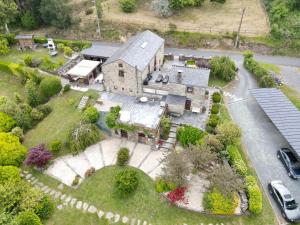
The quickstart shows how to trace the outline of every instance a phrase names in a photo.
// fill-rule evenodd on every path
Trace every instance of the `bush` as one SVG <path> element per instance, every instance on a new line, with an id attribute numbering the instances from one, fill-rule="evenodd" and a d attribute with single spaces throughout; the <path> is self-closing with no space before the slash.
<path id="1" fill-rule="evenodd" d="M 126 13 L 130 13 L 134 11 L 136 8 L 136 0 L 119 0 L 120 6 L 122 11 Z"/>
<path id="2" fill-rule="evenodd" d="M 122 148 L 118 151 L 117 160 L 117 165 L 121 166 L 125 166 L 128 163 L 129 159 L 129 150 L 126 148 Z"/>
<path id="3" fill-rule="evenodd" d="M 180 202 L 186 203 L 185 192 L 186 194 L 187 188 L 185 187 L 179 187 L 174 190 L 170 191 L 167 195 L 168 200 L 173 204 L 177 204 L 175 203 Z"/>
<path id="4" fill-rule="evenodd" d="M 68 84 L 66 84 L 63 89 L 63 91 L 64 93 L 70 91 L 71 90 L 71 86 Z"/>
<path id="5" fill-rule="evenodd" d="M 213 104 L 211 109 L 211 113 L 214 114 L 218 114 L 220 110 L 220 105 L 218 104 Z"/>
<path id="6" fill-rule="evenodd" d="M 85 122 L 92 123 L 96 123 L 98 120 L 100 116 L 99 112 L 98 111 L 95 107 L 91 106 L 87 108 L 86 108 L 83 113 L 83 119 Z"/>
<path id="7" fill-rule="evenodd" d="M 184 148 L 191 144 L 194 145 L 202 138 L 204 137 L 205 133 L 199 129 L 191 126 L 189 125 L 183 125 L 178 128 L 176 134 L 176 138 Z"/>
<path id="8" fill-rule="evenodd" d="M 42 225 L 42 223 L 39 217 L 33 212 L 29 211 L 24 211 L 26 212 L 22 212 L 17 216 L 15 220 L 17 225 Z"/>
<path id="9" fill-rule="evenodd" d="M 137 172 L 131 169 L 124 169 L 116 175 L 115 180 L 115 185 L 117 194 L 121 197 L 124 198 L 128 197 L 131 194 L 137 189 L 139 182 Z"/>
<path id="10" fill-rule="evenodd" d="M 12 181 L 19 181 L 21 179 L 20 174 L 20 169 L 14 166 L 0 166 L 0 184 L 5 182 Z"/>
<path id="11" fill-rule="evenodd" d="M 217 188 L 213 188 L 210 192 L 205 192 L 203 202 L 205 210 L 206 210 L 211 213 L 221 215 L 230 215 L 234 214 L 235 210 L 238 205 L 239 199 L 238 201 L 238 196 L 235 195 L 237 194 L 232 194 L 228 196 L 222 194 Z"/>
<path id="12" fill-rule="evenodd" d="M 23 129 L 19 127 L 16 127 L 12 129 L 11 134 L 12 134 L 20 139 L 20 141 L 22 141 L 24 137 L 23 130 Z"/>
<path id="13" fill-rule="evenodd" d="M 30 114 L 33 120 L 39 121 L 44 118 L 44 116 L 42 112 L 35 108 L 33 108 Z"/>
<path id="14" fill-rule="evenodd" d="M 21 22 L 24 28 L 30 30 L 34 29 L 38 27 L 38 24 L 34 16 L 30 11 L 26 11 L 24 15 L 21 18 Z"/>
<path id="15" fill-rule="evenodd" d="M 214 94 L 213 92 L 212 98 L 214 103 L 220 103 L 221 99 L 221 94 L 219 92 L 215 92 Z"/>
<path id="16" fill-rule="evenodd" d="M 217 128 L 217 132 L 219 140 L 220 139 L 224 146 L 226 146 L 231 145 L 236 143 L 239 137 L 240 139 L 241 135 L 241 131 L 240 129 L 235 123 L 231 122 L 227 122 L 220 124 Z"/>
<path id="17" fill-rule="evenodd" d="M 248 169 L 244 161 L 243 160 L 242 156 L 240 154 L 239 150 L 236 146 L 232 145 L 231 145 L 227 147 L 227 151 L 229 156 L 229 162 L 236 170 L 240 175 L 245 176 L 247 174 L 248 170 Z"/>
<path id="18" fill-rule="evenodd" d="M 39 168 L 44 168 L 49 161 L 51 159 L 52 155 L 45 147 L 45 145 L 41 144 L 31 149 L 30 149 L 28 153 L 27 157 L 25 161 L 25 164 L 29 166 L 35 166 Z"/>
<path id="19" fill-rule="evenodd" d="M 0 166 L 10 166 L 8 165 L 16 166 L 20 166 L 25 158 L 27 151 L 27 150 L 24 146 L 20 144 L 19 139 L 19 138 L 9 133 L 6 133 L 0 132 Z"/>
<path id="20" fill-rule="evenodd" d="M 226 81 L 227 82 L 231 81 L 235 78 L 236 74 L 236 68 L 235 64 L 229 57 L 225 56 L 216 56 L 212 58 L 209 63 L 211 67 L 210 75 L 214 78 L 215 78 Z"/>
<path id="21" fill-rule="evenodd" d="M 116 127 L 117 123 L 117 119 L 119 118 L 120 113 L 119 113 L 121 109 L 119 106 L 115 106 L 117 107 L 112 107 L 110 110 L 110 111 L 107 115 L 105 119 L 107 127 L 111 129 Z"/>
<path id="22" fill-rule="evenodd" d="M 72 186 L 77 186 L 78 185 L 80 180 L 80 176 L 78 175 L 77 174 L 72 182 Z"/>
<path id="23" fill-rule="evenodd" d="M 58 43 L 57 45 L 57 49 L 59 52 L 63 52 L 65 47 L 66 46 L 62 43 Z"/>
<path id="24" fill-rule="evenodd" d="M 96 173 L 95 172 L 95 168 L 93 167 L 92 167 L 87 170 L 86 171 L 84 175 L 85 178 L 92 176 L 92 174 Z"/>
<path id="25" fill-rule="evenodd" d="M 50 146 L 50 150 L 55 153 L 57 153 L 62 149 L 62 145 L 61 141 L 57 140 L 56 140 L 52 141 L 52 142 Z"/>
<path id="26" fill-rule="evenodd" d="M 54 204 L 49 196 L 44 196 L 39 203 L 35 210 L 35 212 L 40 219 L 46 219 L 50 218 L 53 213 L 55 208 Z"/>
<path id="27" fill-rule="evenodd" d="M 36 107 L 37 110 L 43 113 L 43 117 L 45 117 L 51 113 L 52 111 L 52 109 L 49 105 L 45 104 L 44 105 L 40 105 Z"/>
<path id="28" fill-rule="evenodd" d="M 214 114 L 211 114 L 211 115 L 207 123 L 207 126 L 214 128 L 218 125 L 220 119 L 218 115 Z"/>
<path id="29" fill-rule="evenodd" d="M 256 181 L 255 177 L 251 176 L 247 176 L 245 180 L 246 180 L 246 188 L 249 204 L 249 209 L 252 213 L 257 214 L 258 214 L 262 212 L 262 194 L 260 189 Z"/>
<path id="30" fill-rule="evenodd" d="M 92 14 L 93 12 L 93 8 L 89 8 L 85 10 L 85 14 L 88 15 Z"/>
<path id="31" fill-rule="evenodd" d="M 24 57 L 24 61 L 25 65 L 31 67 L 32 63 L 32 56 L 31 55 L 27 55 Z"/>
<path id="32" fill-rule="evenodd" d="M 62 87 L 60 79 L 55 77 L 45 77 L 40 84 L 40 88 L 42 95 L 46 97 L 47 98 L 49 98 L 57 94 L 61 91 Z"/>
<path id="33" fill-rule="evenodd" d="M 0 132 L 9 132 L 15 127 L 16 123 L 14 119 L 6 114 L 2 112 L 0 112 Z"/>
<path id="34" fill-rule="evenodd" d="M 0 55 L 5 55 L 9 53 L 9 49 L 8 42 L 6 39 L 0 38 Z"/>
<path id="35" fill-rule="evenodd" d="M 176 185 L 170 182 L 168 182 L 160 178 L 160 180 L 159 178 L 156 182 L 156 190 L 158 193 L 162 193 L 171 191 L 175 189 L 176 189 Z"/>
<path id="36" fill-rule="evenodd" d="M 68 143 L 71 151 L 75 154 L 79 153 L 78 152 L 83 150 L 89 146 L 93 144 L 94 144 L 100 140 L 100 136 L 99 131 L 96 125 L 92 124 L 79 124 L 76 128 L 71 131 L 68 138 Z"/>
<path id="37" fill-rule="evenodd" d="M 161 138 L 166 140 L 168 137 L 170 132 L 171 126 L 171 122 L 170 118 L 166 117 L 164 117 L 161 119 L 160 126 L 161 134 Z"/>
<path id="38" fill-rule="evenodd" d="M 64 54 L 69 57 L 73 56 L 72 55 L 73 50 L 69 47 L 67 46 L 65 46 L 64 49 Z"/>

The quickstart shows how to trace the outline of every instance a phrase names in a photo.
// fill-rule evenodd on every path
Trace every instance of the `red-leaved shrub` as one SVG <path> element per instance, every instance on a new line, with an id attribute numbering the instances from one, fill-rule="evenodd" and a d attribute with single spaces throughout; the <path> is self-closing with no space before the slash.
<path id="1" fill-rule="evenodd" d="M 188 204 L 188 202 L 186 198 L 185 197 L 185 193 L 187 189 L 186 187 L 181 187 L 177 188 L 175 190 L 171 191 L 167 194 L 167 197 L 172 204 L 176 204 L 178 202 L 183 202 L 184 204 Z"/>
<path id="2" fill-rule="evenodd" d="M 35 166 L 39 168 L 44 168 L 47 163 L 48 163 L 52 156 L 51 152 L 50 152 L 46 149 L 44 144 L 41 144 L 37 146 L 30 149 L 28 153 L 27 157 L 25 161 L 25 164 L 31 166 Z"/>

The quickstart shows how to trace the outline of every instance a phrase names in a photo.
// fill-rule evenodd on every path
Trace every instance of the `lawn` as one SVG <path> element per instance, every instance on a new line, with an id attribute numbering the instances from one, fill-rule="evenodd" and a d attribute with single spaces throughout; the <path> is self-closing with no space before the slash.
<path id="1" fill-rule="evenodd" d="M 274 219 L 274 215 L 269 203 L 264 196 L 264 206 L 262 214 L 256 216 L 220 217 L 196 213 L 178 208 L 171 205 L 156 192 L 154 182 L 150 177 L 139 170 L 135 169 L 138 173 L 140 180 L 139 186 L 134 195 L 127 199 L 119 199 L 114 192 L 114 177 L 121 169 L 120 167 L 113 166 L 106 167 L 98 171 L 92 176 L 84 181 L 77 190 L 65 187 L 62 192 L 70 194 L 76 198 L 95 205 L 100 210 L 113 212 L 133 218 L 133 217 L 148 221 L 148 223 L 159 225 L 173 225 L 185 223 L 189 225 L 198 224 L 215 224 L 219 223 L 227 224 L 260 225 L 270 225 L 275 224 Z M 91 224 L 97 224 L 95 216 L 91 215 L 81 214 L 76 216 L 76 212 L 71 209 L 58 211 L 48 220 L 46 224 L 54 224 L 61 225 L 70 224 L 74 225 Z M 57 188 L 59 183 L 55 180 L 47 176 L 34 171 L 33 173 L 36 177 L 50 187 Z"/>
<path id="2" fill-rule="evenodd" d="M 0 96 L 5 96 L 11 99 L 14 99 L 15 93 L 19 93 L 21 97 L 22 96 L 25 96 L 25 87 L 17 80 L 15 76 L 8 74 L 2 71 L 0 71 Z"/>
<path id="3" fill-rule="evenodd" d="M 280 74 L 281 72 L 281 68 L 278 66 L 273 64 L 265 63 L 260 63 L 261 66 L 265 69 L 269 71 L 273 72 L 277 74 Z"/>
<path id="4" fill-rule="evenodd" d="M 215 78 L 212 78 L 212 76 L 210 76 L 209 81 L 209 86 L 212 87 L 214 86 L 221 87 L 221 88 L 227 85 L 229 82 L 227 82 L 223 80 Z"/>
<path id="5" fill-rule="evenodd" d="M 300 92 L 298 92 L 295 90 L 285 85 L 282 85 L 280 89 L 299 110 L 300 110 Z"/>
<path id="6" fill-rule="evenodd" d="M 38 48 L 34 50 L 27 50 L 23 52 L 16 49 L 16 47 L 13 47 L 10 51 L 8 55 L 0 55 L 0 61 L 17 63 L 20 64 L 24 63 L 24 59 L 26 55 L 31 55 L 33 59 L 40 59 L 42 60 L 45 56 L 49 56 L 48 51 L 46 48 Z M 55 63 L 61 62 L 65 62 L 66 60 L 63 55 L 64 54 L 58 54 L 57 56 L 53 57 L 51 57 L 51 61 L 52 61 Z"/>
<path id="7" fill-rule="evenodd" d="M 81 118 L 81 112 L 76 109 L 83 95 L 88 95 L 88 93 L 85 93 L 71 90 L 71 91 L 53 98 L 47 103 L 52 107 L 52 111 L 44 120 L 40 122 L 37 126 L 26 133 L 25 138 L 24 144 L 28 147 L 32 147 L 42 143 L 47 144 L 51 143 L 54 140 L 60 140 L 64 144 L 69 131 L 74 125 L 78 124 Z"/>

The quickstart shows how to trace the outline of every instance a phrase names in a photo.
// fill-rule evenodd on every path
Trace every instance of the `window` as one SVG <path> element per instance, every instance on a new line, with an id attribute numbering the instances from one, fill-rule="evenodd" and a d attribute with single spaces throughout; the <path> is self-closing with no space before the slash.
<path id="1" fill-rule="evenodd" d="M 119 77 L 124 77 L 124 71 L 123 70 L 119 70 Z"/>
<path id="2" fill-rule="evenodd" d="M 193 87 L 187 87 L 186 92 L 189 93 L 193 93 Z"/>
<path id="3" fill-rule="evenodd" d="M 121 63 L 119 63 L 119 67 L 121 67 L 122 69 L 123 65 L 122 63 Z"/>
<path id="4" fill-rule="evenodd" d="M 130 87 L 129 92 L 133 92 L 133 91 Z"/>
<path id="5" fill-rule="evenodd" d="M 124 91 L 124 88 L 122 88 L 122 91 Z"/>
<path id="6" fill-rule="evenodd" d="M 114 89 L 117 90 L 117 86 L 114 86 Z"/>

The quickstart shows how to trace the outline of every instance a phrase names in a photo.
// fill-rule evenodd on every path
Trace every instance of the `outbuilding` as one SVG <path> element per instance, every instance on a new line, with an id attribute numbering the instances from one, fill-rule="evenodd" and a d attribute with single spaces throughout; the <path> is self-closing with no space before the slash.
<path id="1" fill-rule="evenodd" d="M 18 35 L 14 38 L 18 41 L 18 44 L 22 50 L 23 49 L 28 48 L 33 49 L 35 48 L 34 37 L 34 35 L 30 34 L 24 34 L 22 35 Z"/>

